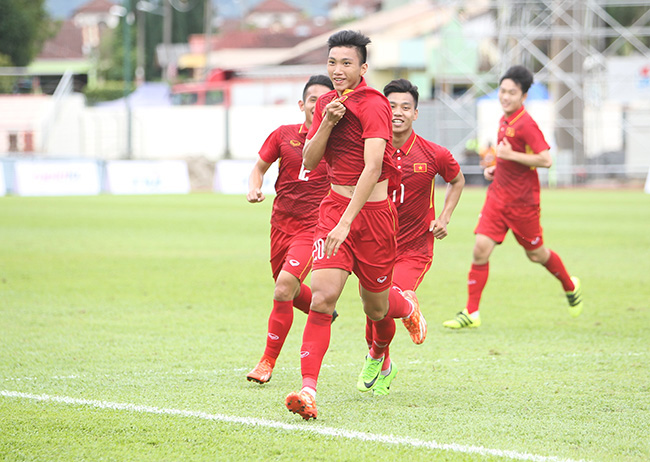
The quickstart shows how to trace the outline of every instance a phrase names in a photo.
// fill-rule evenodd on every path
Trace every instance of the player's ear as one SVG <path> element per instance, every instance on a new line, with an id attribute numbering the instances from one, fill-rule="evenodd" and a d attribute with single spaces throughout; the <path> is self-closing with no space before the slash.
<path id="1" fill-rule="evenodd" d="M 304 103 L 302 100 L 299 100 L 298 103 L 299 107 L 302 112 L 304 112 L 305 108 Z"/>
<path id="2" fill-rule="evenodd" d="M 364 76 L 368 69 L 368 63 L 366 62 L 361 65 L 360 75 L 363 76 Z"/>
<path id="3" fill-rule="evenodd" d="M 419 112 L 417 108 L 416 107 L 414 111 L 414 115 L 413 119 L 414 121 L 417 120 Z"/>

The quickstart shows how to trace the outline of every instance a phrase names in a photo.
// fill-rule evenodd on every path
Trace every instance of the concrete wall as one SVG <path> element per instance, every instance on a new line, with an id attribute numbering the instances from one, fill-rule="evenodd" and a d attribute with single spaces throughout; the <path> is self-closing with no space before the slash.
<path id="1" fill-rule="evenodd" d="M 282 124 L 301 123 L 305 118 L 296 103 L 259 106 L 235 106 L 228 110 L 220 106 L 182 106 L 136 107 L 131 110 L 132 159 L 174 159 L 203 158 L 212 162 L 228 157 L 232 159 L 255 159 L 262 144 L 270 132 Z M 0 96 L 0 155 L 34 155 L 58 158 L 83 158 L 110 160 L 127 158 L 127 112 L 125 107 L 110 108 L 86 107 L 82 95 L 74 94 L 61 102 L 57 115 L 52 113 L 52 98 L 45 96 Z M 650 104 L 640 102 L 635 105 L 624 106 L 617 103 L 603 104 L 598 110 L 590 109 L 585 111 L 585 143 L 588 159 L 609 152 L 625 152 L 625 163 L 636 172 L 650 167 Z M 476 115 L 479 141 L 482 146 L 494 141 L 501 110 L 496 100 L 481 100 L 477 106 Z M 552 103 L 532 100 L 526 105 L 553 147 L 554 120 Z M 429 128 L 444 128 L 447 112 L 437 112 L 433 120 L 427 120 L 423 106 L 416 128 L 422 135 L 451 149 L 450 140 L 446 138 L 447 128 L 432 137 Z M 10 154 L 10 138 L 16 142 L 15 152 Z M 31 143 L 31 152 L 25 152 L 27 140 Z"/>
<path id="2" fill-rule="evenodd" d="M 305 115 L 300 111 L 297 103 L 266 106 L 241 106 L 230 108 L 226 124 L 226 108 L 219 106 L 183 106 L 139 107 L 131 109 L 131 133 L 132 159 L 174 159 L 190 157 L 203 157 L 214 161 L 225 158 L 227 149 L 232 159 L 254 159 L 268 134 L 281 124 L 302 123 Z M 0 97 L 0 154 L 15 151 L 24 155 L 38 154 L 53 157 L 66 157 L 103 159 L 105 160 L 127 158 L 127 107 L 85 107 L 83 95 L 73 94 L 62 103 L 58 114 L 50 116 L 52 103 L 50 97 Z M 24 140 L 27 133 L 32 137 L 32 147 L 27 152 Z M 17 140 L 17 145 L 10 149 L 9 140 Z"/>

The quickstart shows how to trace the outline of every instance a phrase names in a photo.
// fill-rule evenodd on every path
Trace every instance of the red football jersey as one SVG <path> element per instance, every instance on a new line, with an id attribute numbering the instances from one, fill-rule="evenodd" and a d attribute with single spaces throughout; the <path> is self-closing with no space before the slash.
<path id="1" fill-rule="evenodd" d="M 513 161 L 498 158 L 494 178 L 488 189 L 488 194 L 493 194 L 507 206 L 540 205 L 540 185 L 536 167 L 529 167 Z M 550 148 L 537 124 L 522 106 L 517 112 L 507 118 L 503 116 L 500 122 L 498 136 L 498 143 L 507 137 L 514 151 L 535 155 Z"/>
<path id="2" fill-rule="evenodd" d="M 389 191 L 389 195 L 396 204 L 399 222 L 398 245 L 398 253 L 414 251 L 421 253 L 428 253 L 428 240 L 433 240 L 433 236 L 429 229 L 430 222 L 435 219 L 434 196 L 435 175 L 439 175 L 447 182 L 453 180 L 460 171 L 459 165 L 448 149 L 420 137 L 413 132 L 403 146 L 394 153 L 393 158 L 402 175 L 401 184 L 396 188 Z"/>
<path id="3" fill-rule="evenodd" d="M 391 183 L 398 184 L 399 174 L 393 163 L 391 155 L 394 150 L 391 143 L 392 137 L 392 111 L 389 103 L 385 96 L 376 90 L 366 85 L 364 78 L 354 90 L 346 90 L 340 98 L 335 90 L 321 96 L 317 102 L 312 125 L 307 136 L 308 140 L 312 138 L 323 120 L 326 105 L 337 98 L 343 103 L 346 108 L 345 115 L 332 130 L 326 148 L 324 157 L 328 163 L 332 183 L 340 185 L 356 185 L 359 177 L 364 167 L 364 139 L 369 138 L 381 138 L 387 141 L 385 150 L 381 175 L 378 181 L 389 179 Z"/>
<path id="4" fill-rule="evenodd" d="M 318 219 L 318 208 L 323 197 L 329 192 L 330 186 L 326 163 L 323 159 L 315 170 L 309 171 L 303 169 L 302 160 L 302 152 L 307 131 L 303 124 L 280 126 L 269 135 L 259 152 L 260 158 L 266 162 L 272 163 L 279 159 L 278 176 L 275 186 L 277 195 L 274 201 L 270 224 L 289 234 L 294 234 L 302 229 L 315 226 Z"/>

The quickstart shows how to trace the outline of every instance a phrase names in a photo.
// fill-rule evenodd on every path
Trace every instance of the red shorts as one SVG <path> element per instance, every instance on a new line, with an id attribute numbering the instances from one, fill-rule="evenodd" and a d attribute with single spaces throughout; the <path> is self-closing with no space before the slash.
<path id="1" fill-rule="evenodd" d="M 281 270 L 287 271 L 303 282 L 311 268 L 312 262 L 312 251 L 314 235 L 313 230 L 306 230 L 293 235 L 290 235 L 271 226 L 271 256 L 270 260 L 274 280 L 276 280 Z"/>
<path id="2" fill-rule="evenodd" d="M 504 205 L 499 201 L 488 196 L 485 202 L 479 218 L 479 222 L 474 230 L 475 234 L 483 234 L 500 244 L 502 243 L 508 230 L 511 229 L 518 242 L 527 250 L 535 250 L 543 245 L 543 237 L 542 228 L 540 222 L 540 208 L 538 205 L 526 206 L 508 207 Z"/>
<path id="3" fill-rule="evenodd" d="M 414 254 L 405 254 L 397 256 L 394 269 L 393 281 L 393 285 L 402 290 L 411 290 L 415 291 L 421 283 L 424 277 L 432 265 L 432 255 Z"/>
<path id="4" fill-rule="evenodd" d="M 355 274 L 359 279 L 360 285 L 365 289 L 372 292 L 383 292 L 391 287 L 396 253 L 397 214 L 394 203 L 388 199 L 374 202 L 366 202 L 352 223 L 350 231 L 346 239 L 341 245 L 336 255 L 326 259 L 324 252 L 324 246 L 328 233 L 336 226 L 351 200 L 331 190 L 321 203 L 318 223 L 314 236 L 313 254 L 314 258 L 313 269 L 338 268 Z"/>

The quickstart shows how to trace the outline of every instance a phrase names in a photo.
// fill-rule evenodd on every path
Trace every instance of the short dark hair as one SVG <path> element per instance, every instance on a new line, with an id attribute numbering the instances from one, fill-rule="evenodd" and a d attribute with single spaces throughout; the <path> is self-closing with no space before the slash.
<path id="1" fill-rule="evenodd" d="M 337 32 L 330 36 L 327 42 L 328 46 L 328 51 L 335 47 L 347 47 L 356 49 L 361 59 L 361 64 L 365 63 L 367 59 L 367 51 L 366 47 L 371 41 L 369 38 L 360 32 L 349 30 L 343 30 L 338 32 Z"/>
<path id="2" fill-rule="evenodd" d="M 418 87 L 412 84 L 409 80 L 405 79 L 395 79 L 390 82 L 384 87 L 383 92 L 385 96 L 387 96 L 392 93 L 410 93 L 414 100 L 415 104 L 415 108 L 417 108 L 419 96 Z"/>
<path id="3" fill-rule="evenodd" d="M 522 93 L 526 94 L 533 83 L 534 79 L 532 72 L 525 67 L 520 65 L 516 65 L 509 68 L 499 81 L 499 85 L 505 79 L 513 80 L 516 84 L 520 86 Z"/>
<path id="4" fill-rule="evenodd" d="M 305 85 L 303 91 L 302 96 L 303 102 L 307 92 L 310 87 L 314 85 L 321 85 L 333 90 L 333 85 L 330 78 L 324 75 L 312 75 Z"/>

